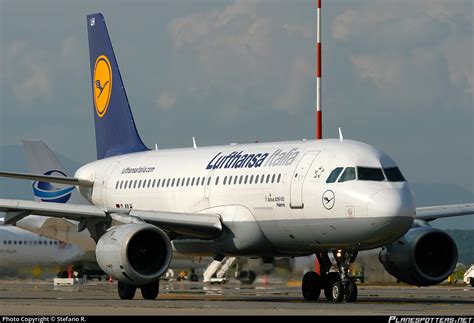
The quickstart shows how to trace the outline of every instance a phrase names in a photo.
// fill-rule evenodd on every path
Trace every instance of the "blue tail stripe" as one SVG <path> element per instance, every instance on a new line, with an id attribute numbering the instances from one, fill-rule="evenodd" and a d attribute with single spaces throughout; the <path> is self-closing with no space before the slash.
<path id="1" fill-rule="evenodd" d="M 93 108 L 95 123 L 97 158 L 100 159 L 117 155 L 148 150 L 142 141 L 138 134 L 115 56 L 109 36 L 103 15 L 99 13 L 87 15 L 87 19 L 92 87 L 92 94 Z"/>

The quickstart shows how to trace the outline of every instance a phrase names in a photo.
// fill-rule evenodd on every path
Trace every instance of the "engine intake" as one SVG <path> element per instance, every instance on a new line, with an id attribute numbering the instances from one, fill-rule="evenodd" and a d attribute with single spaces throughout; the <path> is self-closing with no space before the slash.
<path id="1" fill-rule="evenodd" d="M 170 241 L 168 237 L 160 228 L 147 224 L 126 224 L 110 228 L 98 241 L 96 249 L 96 256 L 98 264 L 104 272 L 124 282 L 136 285 L 143 285 L 158 280 L 161 275 L 168 269 L 172 256 L 172 250 Z"/>
<path id="2" fill-rule="evenodd" d="M 458 253 L 456 245 L 452 238 L 446 233 L 440 230 L 428 226 L 426 227 L 419 227 L 410 229 L 403 237 L 387 246 L 383 247 L 379 255 L 379 259 L 389 273 L 405 283 L 418 286 L 428 286 L 437 284 L 443 282 L 453 271 L 457 263 Z"/>

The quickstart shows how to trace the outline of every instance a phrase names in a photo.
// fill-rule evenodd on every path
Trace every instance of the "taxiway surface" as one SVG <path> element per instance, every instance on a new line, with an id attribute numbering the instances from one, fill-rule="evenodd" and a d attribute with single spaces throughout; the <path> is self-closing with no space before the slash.
<path id="1" fill-rule="evenodd" d="M 144 300 L 138 289 L 134 300 L 125 301 L 118 299 L 116 283 L 90 281 L 84 285 L 55 289 L 52 281 L 12 280 L 1 280 L 0 285 L 0 314 L 5 315 L 399 315 L 474 316 L 474 288 L 463 285 L 451 286 L 440 286 L 420 288 L 403 285 L 389 286 L 359 285 L 359 297 L 356 303 L 334 303 L 326 301 L 322 292 L 319 302 L 312 303 L 303 301 L 300 286 L 290 286 L 286 283 L 246 286 L 235 283 L 230 283 L 223 285 L 207 285 L 202 283 L 182 282 L 161 282 L 160 294 L 157 300 Z"/>

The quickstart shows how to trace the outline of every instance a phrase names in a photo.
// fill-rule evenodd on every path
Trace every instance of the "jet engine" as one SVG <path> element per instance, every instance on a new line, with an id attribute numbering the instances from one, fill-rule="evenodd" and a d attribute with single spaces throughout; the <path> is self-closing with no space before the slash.
<path id="1" fill-rule="evenodd" d="M 166 272 L 170 264 L 172 256 L 172 249 L 170 241 L 167 235 L 159 228 L 149 224 L 126 224 L 112 227 L 99 239 L 96 248 L 96 258 L 99 265 L 104 272 L 111 276 L 116 278 L 121 281 L 136 285 L 142 285 L 157 281 L 162 274 Z"/>
<path id="2" fill-rule="evenodd" d="M 400 239 L 382 248 L 379 254 L 379 259 L 389 273 L 405 283 L 418 286 L 428 286 L 440 283 L 446 279 L 453 271 L 457 263 L 458 253 L 456 245 L 452 238 L 447 233 L 429 226 L 412 228 Z"/>

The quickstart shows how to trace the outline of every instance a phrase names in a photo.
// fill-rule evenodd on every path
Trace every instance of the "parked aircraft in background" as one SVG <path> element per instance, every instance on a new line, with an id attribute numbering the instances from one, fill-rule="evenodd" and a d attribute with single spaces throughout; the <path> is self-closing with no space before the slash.
<path id="1" fill-rule="evenodd" d="M 379 258 L 390 273 L 406 283 L 422 286 L 439 284 L 453 271 L 457 260 L 457 247 L 446 233 L 428 226 L 428 222 L 437 218 L 474 213 L 474 204 L 416 208 L 411 188 L 394 161 L 387 155 L 375 147 L 355 141 L 331 139 L 203 147 L 186 149 L 148 150 L 138 135 L 103 16 L 99 14 L 87 15 L 92 85 L 91 83 L 98 160 L 82 166 L 72 178 L 56 173 L 25 174 L 1 172 L 2 176 L 66 185 L 64 193 L 75 186 L 92 205 L 60 204 L 49 201 L 0 200 L 0 211 L 6 212 L 5 223 L 15 223 L 30 214 L 77 221 L 79 231 L 88 230 L 93 240 L 97 242 L 95 252 L 98 263 L 105 272 L 119 280 L 118 292 L 121 299 L 132 299 L 138 287 L 145 299 L 155 299 L 159 291 L 159 279 L 169 268 L 174 248 L 180 253 L 198 256 L 212 256 L 219 260 L 226 256 L 283 257 L 317 254 L 321 265 L 320 273 L 308 272 L 303 277 L 302 290 L 305 300 L 318 300 L 322 288 L 333 302 L 357 300 L 357 287 L 347 266 L 356 259 L 358 251 L 383 247 Z"/>
<path id="2" fill-rule="evenodd" d="M 44 237 L 19 228 L 8 226 L 0 226 L 0 273 L 3 274 L 15 275 L 24 268 L 37 268 L 59 266 L 63 268 L 62 272 L 63 276 L 67 275 L 66 268 L 68 265 L 73 264 L 80 260 L 84 253 L 80 247 Z"/>

